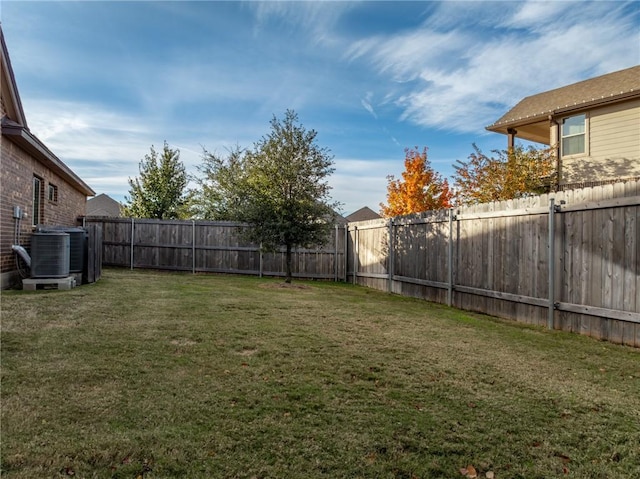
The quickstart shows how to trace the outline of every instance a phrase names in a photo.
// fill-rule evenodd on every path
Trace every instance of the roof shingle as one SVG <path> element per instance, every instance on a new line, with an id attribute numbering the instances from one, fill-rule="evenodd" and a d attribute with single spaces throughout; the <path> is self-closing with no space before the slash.
<path id="1" fill-rule="evenodd" d="M 533 122 L 538 119 L 547 117 L 548 115 L 614 101 L 629 96 L 640 96 L 640 65 L 579 82 L 566 86 L 527 97 L 523 99 L 493 124 L 486 128 L 492 130 L 529 119 Z"/>

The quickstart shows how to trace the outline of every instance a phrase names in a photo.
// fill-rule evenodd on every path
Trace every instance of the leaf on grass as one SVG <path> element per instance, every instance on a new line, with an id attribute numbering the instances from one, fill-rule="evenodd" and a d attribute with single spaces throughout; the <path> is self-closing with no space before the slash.
<path id="1" fill-rule="evenodd" d="M 495 475 L 493 471 L 488 471 L 485 473 L 486 479 L 494 479 L 495 477 Z"/>
<path id="2" fill-rule="evenodd" d="M 567 456 L 563 454 L 556 454 L 556 457 L 560 458 L 564 464 L 568 463 L 571 461 L 570 457 Z"/>
<path id="3" fill-rule="evenodd" d="M 460 473 L 469 479 L 474 479 L 478 477 L 477 472 L 474 466 L 473 465 L 469 465 L 465 468 L 460 468 Z"/>
<path id="4" fill-rule="evenodd" d="M 569 474 L 569 469 L 565 466 L 563 466 L 563 473 L 566 474 L 564 475 Z"/>

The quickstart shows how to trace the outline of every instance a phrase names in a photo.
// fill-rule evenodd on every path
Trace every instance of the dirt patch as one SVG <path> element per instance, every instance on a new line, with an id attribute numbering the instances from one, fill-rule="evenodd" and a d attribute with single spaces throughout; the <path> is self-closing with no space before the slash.
<path id="1" fill-rule="evenodd" d="M 198 343 L 195 341 L 184 339 L 175 339 L 170 341 L 171 344 L 177 346 L 192 346 Z"/>
<path id="2" fill-rule="evenodd" d="M 241 356 L 251 356 L 257 353 L 259 351 L 256 349 L 244 349 L 241 351 L 237 353 Z"/>

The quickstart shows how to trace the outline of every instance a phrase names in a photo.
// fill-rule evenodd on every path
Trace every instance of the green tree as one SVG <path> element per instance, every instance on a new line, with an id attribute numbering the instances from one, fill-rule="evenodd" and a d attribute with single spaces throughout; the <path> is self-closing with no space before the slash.
<path id="1" fill-rule="evenodd" d="M 316 142 L 317 133 L 313 130 L 307 130 L 299 124 L 297 113 L 287 109 L 283 120 L 279 120 L 274 116 L 270 123 L 272 131 L 260 140 L 249 151 L 232 150 L 227 158 L 205 153 L 203 166 L 200 171 L 206 174 L 202 181 L 207 185 L 207 202 L 200 205 L 202 211 L 218 219 L 229 219 L 245 222 L 250 225 L 245 234 L 252 241 L 259 242 L 267 250 L 274 250 L 284 246 L 286 253 L 286 282 L 290 283 L 292 278 L 291 264 L 293 248 L 324 244 L 333 226 L 335 203 L 331 203 L 327 178 L 333 171 L 333 158 L 327 149 L 319 147 Z"/>
<path id="2" fill-rule="evenodd" d="M 474 152 L 469 157 L 467 161 L 457 161 L 455 167 L 454 184 L 456 192 L 456 199 L 459 204 L 473 204 L 512 199 L 549 192 L 556 179 L 556 169 L 555 148 L 536 149 L 533 145 L 525 149 L 522 145 L 517 145 L 513 148 L 508 150 L 493 150 L 494 156 L 490 157 L 485 154 L 473 143 Z"/>
<path id="3" fill-rule="evenodd" d="M 187 204 L 191 217 L 206 220 L 235 220 L 239 218 L 236 207 L 243 198 L 242 183 L 245 173 L 245 158 L 246 152 L 238 146 L 228 151 L 227 157 L 203 149 L 202 164 L 196 167 L 200 175 L 192 178 L 197 187 L 189 190 Z"/>
<path id="4" fill-rule="evenodd" d="M 149 152 L 139 164 L 140 176 L 134 179 L 128 178 L 130 188 L 129 192 L 130 196 L 125 198 L 124 211 L 126 216 L 141 218 L 164 219 L 174 219 L 184 217 L 186 196 L 185 191 L 188 179 L 184 165 L 180 160 L 180 151 L 169 147 L 166 141 L 160 155 L 152 145 Z"/>

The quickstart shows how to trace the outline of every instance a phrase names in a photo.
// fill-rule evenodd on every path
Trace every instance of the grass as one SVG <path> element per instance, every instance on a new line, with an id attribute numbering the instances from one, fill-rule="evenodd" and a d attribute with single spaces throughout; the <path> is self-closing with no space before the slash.
<path id="1" fill-rule="evenodd" d="M 482 478 L 491 471 L 495 478 L 640 478 L 640 351 L 566 333 L 552 332 L 344 284 L 300 281 L 287 288 L 277 280 L 246 277 L 176 274 L 108 269 L 98 283 L 66 291 L 2 292 L 1 474 L 8 478 L 321 478 L 463 478 L 460 469 L 472 464 Z"/>

